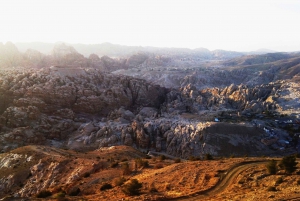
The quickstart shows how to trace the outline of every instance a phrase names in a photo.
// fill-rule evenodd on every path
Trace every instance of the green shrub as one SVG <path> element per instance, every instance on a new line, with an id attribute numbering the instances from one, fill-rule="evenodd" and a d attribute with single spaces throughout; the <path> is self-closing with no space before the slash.
<path id="1" fill-rule="evenodd" d="M 282 157 L 284 158 L 280 161 L 279 166 L 285 170 L 287 174 L 288 173 L 289 174 L 293 172 L 297 169 L 296 164 L 297 166 L 296 157 L 295 155 L 289 155 L 291 156 Z"/>
<path id="2" fill-rule="evenodd" d="M 277 161 L 273 160 L 269 161 L 266 165 L 267 170 L 269 174 L 273 175 L 276 174 L 277 170 Z"/>
<path id="3" fill-rule="evenodd" d="M 123 186 L 122 191 L 127 195 L 138 195 L 140 194 L 140 190 L 142 187 L 142 183 L 139 183 L 137 179 L 132 179 L 131 181 Z"/>
<path id="4" fill-rule="evenodd" d="M 45 198 L 50 196 L 53 194 L 49 191 L 47 190 L 43 190 L 39 192 L 36 196 L 38 198 Z"/>
<path id="5" fill-rule="evenodd" d="M 110 189 L 112 189 L 112 185 L 108 183 L 104 183 L 101 187 L 100 190 L 102 191 Z"/>

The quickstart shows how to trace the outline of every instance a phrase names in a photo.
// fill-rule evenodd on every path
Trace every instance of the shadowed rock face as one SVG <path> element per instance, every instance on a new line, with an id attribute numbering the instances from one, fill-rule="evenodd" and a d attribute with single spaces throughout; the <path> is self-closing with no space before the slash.
<path id="1" fill-rule="evenodd" d="M 117 108 L 122 107 L 134 111 L 138 108 L 144 106 L 158 108 L 166 100 L 167 89 L 147 83 L 146 81 L 123 76 L 117 76 L 106 74 L 94 69 L 69 68 L 59 67 L 52 67 L 36 71 L 31 69 L 25 69 L 1 71 L 0 87 L 1 101 L 0 109 L 1 113 L 0 120 L 3 141 L 3 146 L 10 146 L 4 144 L 8 141 L 17 146 L 21 145 L 20 139 L 25 138 L 24 143 L 32 143 L 41 144 L 47 139 L 52 139 L 61 140 L 65 139 L 75 130 L 80 126 L 80 121 L 84 122 L 96 118 L 105 117 Z"/>
<path id="2" fill-rule="evenodd" d="M 13 101 L 18 105 L 22 105 L 34 104 L 43 112 L 53 112 L 57 109 L 64 108 L 68 108 L 78 112 L 83 112 L 107 115 L 113 109 L 117 107 L 124 106 L 125 108 L 136 107 L 143 105 L 154 107 L 158 107 L 164 101 L 167 90 L 158 86 L 151 85 L 145 81 L 122 76 L 115 76 L 103 73 L 94 69 L 69 68 L 57 67 L 53 67 L 40 70 L 36 72 L 32 70 L 25 70 L 25 72 L 7 71 L 2 73 L 1 92 L 4 96 L 10 99 L 10 104 L 3 101 L 1 105 L 1 110 L 4 111 L 8 105 L 13 105 Z"/>

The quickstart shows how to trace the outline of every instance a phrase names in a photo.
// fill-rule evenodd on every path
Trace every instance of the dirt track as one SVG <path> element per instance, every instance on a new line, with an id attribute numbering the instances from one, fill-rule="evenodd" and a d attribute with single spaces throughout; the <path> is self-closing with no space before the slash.
<path id="1" fill-rule="evenodd" d="M 220 193 L 225 190 L 228 186 L 232 184 L 233 180 L 242 172 L 251 167 L 268 162 L 266 161 L 251 161 L 247 162 L 246 162 L 235 165 L 222 175 L 220 180 L 218 184 L 211 188 L 207 190 L 199 192 L 195 194 L 191 195 L 173 199 L 174 200 L 182 201 L 180 200 L 196 201 L 213 196 Z"/>

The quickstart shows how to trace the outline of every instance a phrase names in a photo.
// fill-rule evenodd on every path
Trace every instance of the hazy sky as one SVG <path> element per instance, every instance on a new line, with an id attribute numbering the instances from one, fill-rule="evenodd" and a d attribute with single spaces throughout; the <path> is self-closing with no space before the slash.
<path id="1" fill-rule="evenodd" d="M 249 51 L 264 48 L 280 51 L 300 51 L 300 0 L 93 0 L 0 0 L 0 42 L 31 42 L 35 41 L 44 42 L 53 42 L 62 41 L 72 43 L 81 43 L 90 44 L 108 42 L 125 45 L 133 45 L 167 47 L 186 47 L 191 48 L 204 47 L 211 50 L 220 49 L 243 51 Z"/>

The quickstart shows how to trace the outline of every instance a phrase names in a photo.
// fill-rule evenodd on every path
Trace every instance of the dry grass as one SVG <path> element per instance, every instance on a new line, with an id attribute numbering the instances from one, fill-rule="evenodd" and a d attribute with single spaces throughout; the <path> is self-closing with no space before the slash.
<path id="1" fill-rule="evenodd" d="M 49 190 L 54 195 L 46 200 L 57 200 L 56 194 L 60 192 L 66 192 L 64 199 L 75 200 L 122 200 L 154 200 L 178 197 L 191 194 L 211 188 L 218 183 L 221 174 L 237 163 L 247 160 L 257 160 L 254 158 L 229 158 L 217 159 L 209 161 L 183 161 L 175 164 L 173 160 L 168 159 L 162 160 L 144 159 L 150 166 L 137 166 L 137 158 L 144 158 L 144 154 L 130 147 L 122 146 L 83 153 L 79 153 L 69 150 L 62 150 L 46 147 L 28 146 L 12 151 L 14 153 L 32 155 L 34 159 L 30 163 L 13 168 L 0 169 L 0 175 L 5 176 L 8 174 L 20 174 L 27 171 L 41 160 L 45 165 L 46 170 L 54 162 L 63 164 L 58 174 L 57 185 L 43 190 Z M 251 197 L 255 200 L 261 200 L 266 195 L 271 200 L 273 191 L 268 191 L 268 187 L 272 186 L 276 186 L 276 198 L 280 199 L 284 199 L 288 196 L 295 196 L 300 193 L 299 176 L 295 174 L 283 176 L 281 175 L 268 175 L 266 167 L 263 163 L 255 168 L 251 168 L 241 173 L 225 191 L 214 196 L 214 200 L 246 200 Z M 124 194 L 122 190 L 125 184 L 134 178 L 142 183 L 141 194 L 136 196 L 129 196 Z M 18 191 L 26 185 L 30 178 L 21 178 L 22 186 L 16 186 L 11 189 L 11 192 L 2 192 L 2 196 L 9 193 Z M 78 179 L 68 183 L 67 180 L 75 170 L 80 170 Z M 131 172 L 125 175 L 123 173 L 123 164 L 127 163 Z M 112 184 L 112 188 L 101 192 L 101 187 L 106 183 Z M 77 196 L 69 196 L 70 192 L 78 190 L 76 189 L 81 189 Z M 110 167 L 111 161 L 120 163 L 115 167 Z M 47 176 L 41 182 L 47 182 Z M 1 154 L 0 159 L 4 157 L 5 154 Z M 45 170 L 45 175 L 51 175 Z M 89 172 L 89 176 L 85 175 Z"/>

